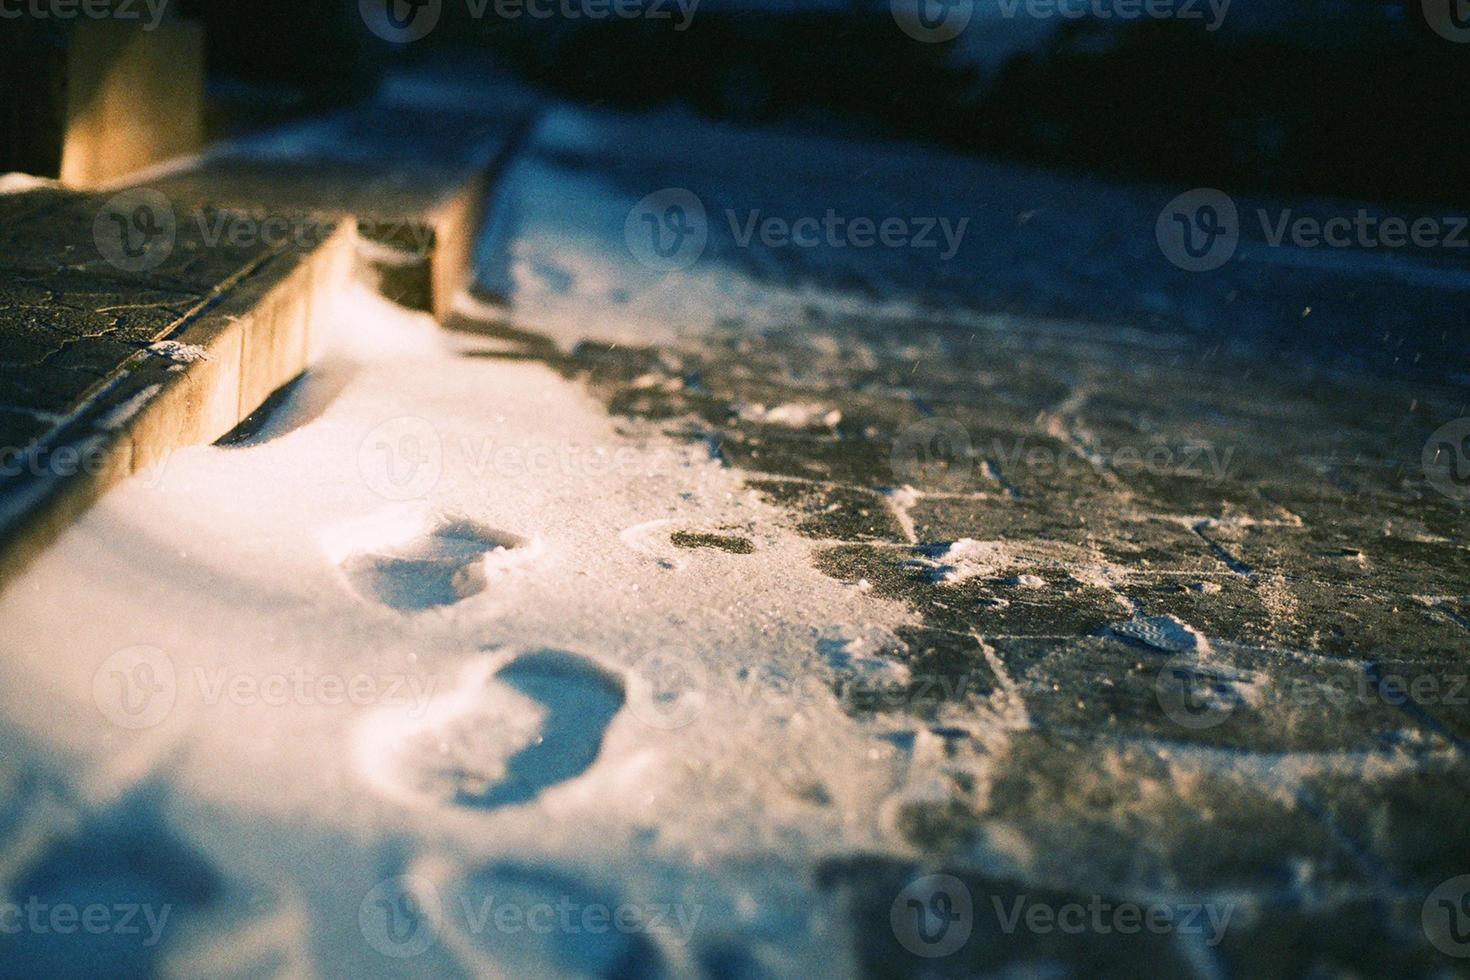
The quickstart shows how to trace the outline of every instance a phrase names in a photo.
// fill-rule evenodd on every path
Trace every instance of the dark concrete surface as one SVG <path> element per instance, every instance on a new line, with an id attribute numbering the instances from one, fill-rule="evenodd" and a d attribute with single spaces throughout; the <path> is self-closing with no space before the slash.
<path id="1" fill-rule="evenodd" d="M 504 322 L 473 324 L 585 381 L 615 414 L 654 421 L 736 469 L 818 547 L 817 565 L 830 576 L 907 604 L 923 621 L 887 652 L 917 679 L 896 705 L 847 691 L 852 712 L 907 716 L 956 759 L 988 758 L 994 778 L 982 786 L 956 776 L 941 798 L 915 802 L 895 818 L 912 853 L 835 858 L 811 872 L 846 903 L 867 975 L 1287 976 L 1450 975 L 1464 966 L 1427 940 L 1427 894 L 1469 870 L 1470 754 L 1470 542 L 1466 495 L 1424 466 L 1430 433 L 1467 415 L 1469 283 L 1460 255 L 1307 254 L 1249 244 L 1224 270 L 1192 274 L 1170 264 L 1154 239 L 1159 211 L 1180 189 L 1116 185 L 897 148 L 815 140 L 654 116 L 620 120 L 587 112 L 528 153 L 523 202 L 566 188 L 566 225 L 619 229 L 626 211 L 595 211 L 572 191 L 589 181 L 626 206 L 663 187 L 690 190 L 705 207 L 708 242 L 690 267 L 651 284 L 641 313 L 657 317 L 659 289 L 723 267 L 733 280 L 830 300 L 781 314 L 720 297 L 659 345 L 587 340 L 561 354 L 535 337 L 542 324 L 565 344 L 576 332 L 551 312 L 569 295 L 590 294 L 585 329 L 596 333 L 596 289 L 525 220 L 499 232 L 519 257 L 519 295 L 498 263 L 484 270 L 483 292 L 510 296 Z M 1237 908 L 1219 945 L 1158 935 L 989 929 L 991 904 L 1021 895 L 1050 906 L 1162 895 Z M 963 246 L 950 261 L 912 250 L 771 247 L 741 242 L 724 213 L 820 217 L 828 207 L 849 214 L 970 218 Z M 889 927 L 895 894 L 935 871 L 957 875 L 973 898 L 975 931 L 959 950 L 929 960 Z M 1347 202 L 1241 202 L 1241 210 L 1289 206 L 1299 213 L 1353 213 Z M 805 425 L 749 409 L 815 404 Z M 610 313 L 643 300 L 632 285 L 603 299 Z M 896 296 L 913 300 L 909 313 L 878 309 Z M 1024 719 L 997 738 L 995 717 Z M 516 175 L 503 197 L 517 206 Z"/>

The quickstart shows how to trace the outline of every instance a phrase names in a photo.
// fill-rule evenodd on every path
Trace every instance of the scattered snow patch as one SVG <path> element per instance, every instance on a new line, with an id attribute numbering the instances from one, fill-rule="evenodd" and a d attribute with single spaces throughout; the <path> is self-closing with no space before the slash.
<path id="1" fill-rule="evenodd" d="M 62 186 L 56 181 L 17 172 L 13 172 L 0 175 L 0 194 L 22 193 L 38 189 L 55 188 Z"/>
<path id="2" fill-rule="evenodd" d="M 937 559 L 944 568 L 943 581 L 951 583 L 961 582 L 978 577 L 995 575 L 1011 565 L 1015 559 L 1010 544 L 1002 541 L 977 541 L 967 537 L 954 542 Z"/>
<path id="3" fill-rule="evenodd" d="M 842 416 L 840 411 L 819 403 L 799 402 L 790 402 L 772 407 L 757 403 L 742 405 L 738 412 L 743 420 L 797 429 L 814 428 L 820 426 L 834 428 L 840 423 Z"/>
<path id="4" fill-rule="evenodd" d="M 1173 653 L 1195 652 L 1204 653 L 1210 650 L 1208 640 L 1195 629 L 1171 615 L 1135 619 L 1114 624 L 1108 628 L 1111 633 L 1120 637 L 1137 641 L 1160 650 Z"/>
<path id="5" fill-rule="evenodd" d="M 166 340 L 153 343 L 148 349 L 154 355 L 167 358 L 179 364 L 187 364 L 210 359 L 206 349 L 201 346 Z"/>

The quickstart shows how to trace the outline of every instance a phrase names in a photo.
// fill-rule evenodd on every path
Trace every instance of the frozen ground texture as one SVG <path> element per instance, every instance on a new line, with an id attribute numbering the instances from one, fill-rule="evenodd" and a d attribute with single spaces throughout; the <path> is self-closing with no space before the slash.
<path id="1" fill-rule="evenodd" d="M 1173 271 L 1153 247 L 1154 217 L 1173 192 L 1118 189 L 908 151 L 728 131 L 673 115 L 627 120 L 553 109 L 503 183 L 482 251 L 481 287 L 454 335 L 365 294 L 342 296 L 331 350 L 264 422 L 225 445 L 180 452 L 111 494 L 1 596 L 0 712 L 6 721 L 0 886 L 20 901 L 134 903 L 169 914 L 155 934 L 0 936 L 33 976 L 87 953 L 114 971 L 192 976 L 407 975 L 604 976 L 1453 974 L 1462 891 L 1434 891 L 1470 869 L 1469 561 L 1461 503 L 1426 486 L 1419 458 L 1427 433 L 1466 412 L 1461 280 L 1436 266 L 1351 264 L 1304 270 L 1273 255 L 1201 277 Z M 963 245 L 949 261 L 914 249 L 777 248 L 737 242 L 725 214 L 821 215 L 970 217 Z M 696 262 L 671 274 L 638 263 L 626 230 L 636 202 L 669 186 L 690 190 L 707 209 L 708 243 Z M 1120 928 L 1119 909 L 1172 918 L 1169 928 Z M 1413 698 L 1393 697 L 1392 678 L 1422 679 Z"/>

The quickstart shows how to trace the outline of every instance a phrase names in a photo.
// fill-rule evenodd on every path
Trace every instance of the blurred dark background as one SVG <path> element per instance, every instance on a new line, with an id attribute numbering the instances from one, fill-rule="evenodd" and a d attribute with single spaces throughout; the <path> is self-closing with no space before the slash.
<path id="1" fill-rule="evenodd" d="M 394 45 L 366 31 L 358 0 L 189 0 L 181 10 L 206 22 L 212 91 L 216 98 L 258 106 L 313 108 L 364 93 L 392 60 L 418 58 L 445 46 L 488 48 L 519 75 L 558 94 L 592 104 L 637 107 L 681 103 L 713 118 L 870 132 L 978 153 L 1006 155 L 1113 177 L 1207 184 L 1249 191 L 1298 192 L 1423 204 L 1464 202 L 1470 190 L 1470 45 L 1455 42 L 1431 26 L 1434 2 L 1470 22 L 1461 0 L 1234 0 L 1216 25 L 1207 4 L 1192 5 L 1200 19 L 1036 16 L 999 0 L 974 0 L 966 28 L 940 44 L 916 40 L 900 29 L 886 0 L 703 0 L 688 17 L 672 0 L 644 0 L 643 10 L 666 16 L 568 18 L 547 0 L 548 18 L 507 7 L 443 0 L 435 28 L 425 39 Z M 229 119 L 250 118 L 234 104 Z"/>
<path id="2" fill-rule="evenodd" d="M 1076 16 L 1036 16 L 1036 0 L 891 0 L 934 20 L 959 12 L 964 28 L 942 42 L 922 42 L 903 29 L 889 0 L 681 0 L 616 0 L 638 16 L 609 16 L 610 0 L 171 0 L 167 15 L 204 22 L 209 76 L 206 130 L 214 138 L 363 97 L 394 61 L 419 59 L 451 46 L 493 52 L 500 63 L 549 92 L 591 104 L 636 107 L 682 104 L 713 118 L 922 141 L 965 152 L 999 155 L 1111 177 L 1219 186 L 1228 190 L 1308 193 L 1425 205 L 1464 203 L 1470 193 L 1470 5 L 1466 0 L 1234 0 L 1218 13 L 1206 0 L 1165 0 L 1198 16 L 1187 20 L 1097 15 L 1156 0 L 1058 0 Z M 46 68 L 64 42 L 65 28 L 55 20 L 0 19 L 0 128 L 37 133 L 56 73 Z M 436 14 L 435 28 L 422 38 L 398 44 L 367 28 L 368 16 L 387 8 L 401 19 Z M 16 139 L 9 166 L 46 173 Z"/>

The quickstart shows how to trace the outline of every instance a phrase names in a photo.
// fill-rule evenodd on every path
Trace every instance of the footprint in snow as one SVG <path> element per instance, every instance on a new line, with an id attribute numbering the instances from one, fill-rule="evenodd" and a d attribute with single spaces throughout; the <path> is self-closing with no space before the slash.
<path id="1" fill-rule="evenodd" d="M 467 670 L 459 687 L 432 700 L 422 717 L 406 717 L 400 711 L 385 711 L 368 718 L 358 740 L 358 764 L 371 781 L 392 795 L 474 809 L 491 809 L 533 801 L 544 790 L 575 778 L 591 767 L 599 755 L 605 730 L 626 701 L 622 679 L 587 658 L 561 650 L 537 650 L 500 663 L 488 658 Z"/>
<path id="2" fill-rule="evenodd" d="M 526 539 L 461 518 L 441 521 L 430 530 L 408 541 L 350 555 L 340 566 L 353 590 L 364 598 L 404 612 L 410 612 L 451 605 L 486 590 L 488 565 L 507 564 L 528 554 Z"/>

